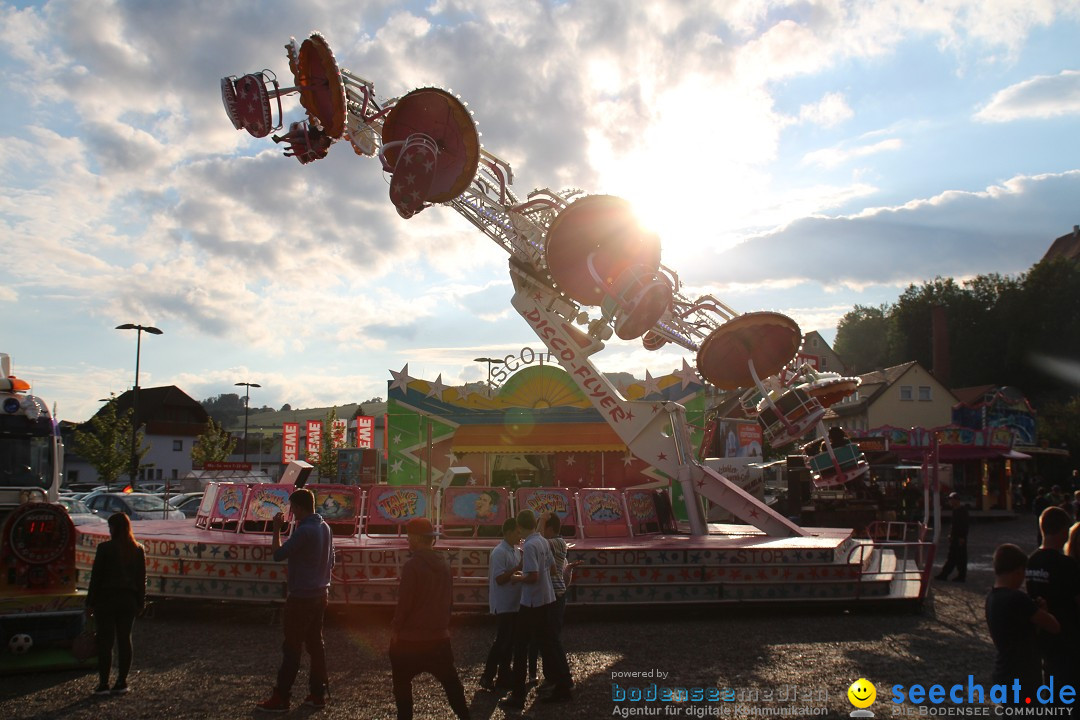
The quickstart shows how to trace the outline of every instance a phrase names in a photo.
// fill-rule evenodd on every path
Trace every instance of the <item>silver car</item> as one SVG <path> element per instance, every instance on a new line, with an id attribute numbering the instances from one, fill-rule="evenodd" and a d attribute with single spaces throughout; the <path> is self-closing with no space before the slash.
<path id="1" fill-rule="evenodd" d="M 65 496 L 60 496 L 58 501 L 67 511 L 74 525 L 86 525 L 101 524 L 107 521 L 79 499 Z"/>
<path id="2" fill-rule="evenodd" d="M 165 503 L 162 497 L 145 493 L 102 493 L 90 499 L 87 504 L 90 508 L 107 517 L 115 512 L 124 512 L 132 521 L 153 520 L 185 520 L 185 515 L 170 504 Z"/>

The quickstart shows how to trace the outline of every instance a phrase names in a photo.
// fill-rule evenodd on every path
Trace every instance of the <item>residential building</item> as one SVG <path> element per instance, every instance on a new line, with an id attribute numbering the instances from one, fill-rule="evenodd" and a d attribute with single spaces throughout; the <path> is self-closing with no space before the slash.
<path id="1" fill-rule="evenodd" d="M 197 438 L 205 432 L 209 416 L 200 404 L 176 386 L 139 388 L 137 413 L 135 417 L 136 426 L 142 428 L 144 435 L 144 446 L 149 445 L 148 453 L 142 458 L 137 476 L 138 481 L 176 482 L 192 469 L 191 451 Z M 97 470 L 74 452 L 74 444 L 65 438 L 65 484 L 98 482 Z M 129 389 L 115 399 L 118 414 L 125 414 L 133 407 L 134 393 Z M 121 479 L 127 481 L 126 473 Z"/>
<path id="2" fill-rule="evenodd" d="M 802 345 L 799 351 L 797 358 L 801 363 L 806 362 L 816 369 L 823 372 L 835 372 L 845 375 L 847 366 L 833 350 L 829 344 L 818 331 L 810 331 L 804 336 Z"/>
<path id="3" fill-rule="evenodd" d="M 932 428 L 948 425 L 952 422 L 952 408 L 958 401 L 951 391 L 935 379 L 933 375 L 915 360 L 859 376 L 862 383 L 855 393 L 830 408 L 824 419 L 826 426 L 839 425 L 850 433 L 862 433 L 870 429 L 886 426 L 905 428 L 917 427 Z"/>

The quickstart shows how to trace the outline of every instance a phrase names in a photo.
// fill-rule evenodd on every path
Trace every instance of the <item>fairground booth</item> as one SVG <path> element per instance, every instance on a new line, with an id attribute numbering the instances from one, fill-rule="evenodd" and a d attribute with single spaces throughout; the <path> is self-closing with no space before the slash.
<path id="1" fill-rule="evenodd" d="M 386 441 L 388 454 L 388 485 L 421 485 L 429 487 L 472 486 L 518 489 L 559 487 L 574 490 L 585 488 L 662 488 L 671 490 L 677 515 L 684 516 L 680 488 L 663 473 L 633 454 L 563 369 L 544 361 L 544 355 L 526 348 L 512 358 L 519 369 L 498 385 L 478 386 L 474 392 L 408 376 L 408 366 L 393 375 L 388 392 Z M 700 444 L 706 395 L 701 381 L 691 373 L 675 373 L 622 388 L 628 400 L 650 395 L 658 401 L 673 400 L 686 407 L 695 447 Z"/>

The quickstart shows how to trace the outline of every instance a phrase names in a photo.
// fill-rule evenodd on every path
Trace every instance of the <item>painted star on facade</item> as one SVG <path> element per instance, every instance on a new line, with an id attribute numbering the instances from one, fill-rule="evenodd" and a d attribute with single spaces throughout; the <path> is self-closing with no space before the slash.
<path id="1" fill-rule="evenodd" d="M 408 364 L 407 362 L 400 372 L 389 371 L 394 379 L 389 388 L 391 391 L 396 388 L 401 389 L 403 393 L 408 393 L 408 384 L 413 378 L 410 377 L 408 373 Z"/>

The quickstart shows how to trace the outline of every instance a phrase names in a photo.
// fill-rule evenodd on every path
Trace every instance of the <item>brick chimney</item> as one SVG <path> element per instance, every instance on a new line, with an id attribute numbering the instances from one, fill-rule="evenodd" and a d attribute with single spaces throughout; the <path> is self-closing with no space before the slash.
<path id="1" fill-rule="evenodd" d="M 950 387 L 950 358 L 948 324 L 945 305 L 935 305 L 931 311 L 932 353 L 932 365 L 931 374 L 946 387 Z"/>

